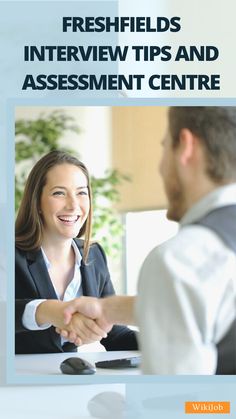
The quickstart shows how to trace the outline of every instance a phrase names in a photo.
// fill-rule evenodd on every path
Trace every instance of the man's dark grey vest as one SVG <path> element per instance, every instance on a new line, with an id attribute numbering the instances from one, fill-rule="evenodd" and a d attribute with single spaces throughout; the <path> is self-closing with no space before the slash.
<path id="1" fill-rule="evenodd" d="M 219 208 L 212 211 L 204 217 L 194 224 L 202 225 L 212 230 L 224 241 L 226 245 L 230 248 L 236 253 L 236 205 L 232 205 Z M 216 374 L 236 374 L 236 317 L 228 332 L 217 345 L 218 355 L 218 362 L 217 367 Z M 235 317 L 236 315 L 236 305 L 235 307 Z"/>

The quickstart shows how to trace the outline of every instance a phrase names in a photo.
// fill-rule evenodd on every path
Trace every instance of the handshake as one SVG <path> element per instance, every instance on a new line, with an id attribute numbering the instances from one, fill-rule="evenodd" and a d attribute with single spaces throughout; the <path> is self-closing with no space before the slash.
<path id="1" fill-rule="evenodd" d="M 75 299 L 68 302 L 64 302 L 56 300 L 46 300 L 39 305 L 36 312 L 36 320 L 39 325 L 50 323 L 55 327 L 56 332 L 69 341 L 79 346 L 83 344 L 91 343 L 106 338 L 108 333 L 114 324 L 135 324 L 134 319 L 134 309 L 135 297 L 123 296 L 113 296 L 104 298 L 87 297 L 83 296 Z"/>

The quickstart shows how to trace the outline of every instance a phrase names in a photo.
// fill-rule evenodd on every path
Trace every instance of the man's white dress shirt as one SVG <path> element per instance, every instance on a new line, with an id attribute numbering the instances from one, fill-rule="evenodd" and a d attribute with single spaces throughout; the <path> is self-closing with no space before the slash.
<path id="1" fill-rule="evenodd" d="M 198 225 L 192 225 L 214 209 L 224 206 L 236 204 L 236 183 L 218 188 L 199 201 L 185 214 L 180 223 L 180 229 L 177 235 L 151 251 L 144 262 L 140 272 L 138 296 L 136 307 L 137 322 L 140 328 L 140 343 L 143 356 L 143 373 L 148 374 L 214 374 L 217 366 L 217 353 L 215 345 L 225 334 L 229 328 L 236 314 L 236 255 L 222 240 L 216 233 L 205 227 Z"/>

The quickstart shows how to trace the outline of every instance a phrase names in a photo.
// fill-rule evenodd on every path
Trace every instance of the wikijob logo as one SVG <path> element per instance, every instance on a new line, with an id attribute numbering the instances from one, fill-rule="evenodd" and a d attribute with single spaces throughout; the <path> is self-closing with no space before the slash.
<path id="1" fill-rule="evenodd" d="M 185 402 L 185 413 L 188 414 L 229 414 L 230 412 L 230 402 L 228 401 L 211 401 L 213 402 L 205 401 L 195 401 L 197 402 L 191 401 L 187 401 L 189 402 Z"/>

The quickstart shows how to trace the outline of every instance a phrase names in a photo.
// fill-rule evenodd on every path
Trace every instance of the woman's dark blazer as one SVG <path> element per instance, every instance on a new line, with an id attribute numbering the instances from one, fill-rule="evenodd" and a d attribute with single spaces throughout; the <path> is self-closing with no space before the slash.
<path id="1" fill-rule="evenodd" d="M 54 327 L 45 330 L 33 331 L 24 328 L 22 321 L 22 317 L 24 310 L 26 304 L 32 300 L 37 299 L 58 299 L 48 273 L 41 250 L 30 252 L 23 251 L 16 248 L 15 258 L 16 262 L 15 281 L 15 295 L 16 299 L 15 320 L 16 333 L 15 338 L 15 352 L 18 354 L 67 352 L 76 351 L 76 346 L 68 342 L 62 346 L 60 337 L 55 331 Z M 92 244 L 90 248 L 88 259 L 86 264 L 81 262 L 81 273 L 83 296 L 105 297 L 114 294 L 114 289 L 110 277 L 104 252 L 100 245 L 96 244 Z M 137 342 L 135 333 L 126 327 L 117 325 L 113 327 L 106 338 L 101 340 L 101 342 L 107 350 L 137 350 Z M 75 243 L 83 255 L 83 241 L 75 238 Z"/>

